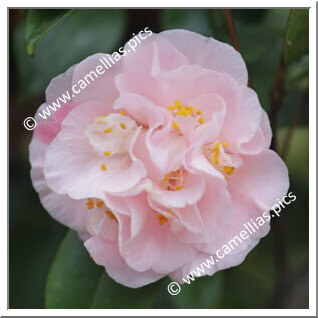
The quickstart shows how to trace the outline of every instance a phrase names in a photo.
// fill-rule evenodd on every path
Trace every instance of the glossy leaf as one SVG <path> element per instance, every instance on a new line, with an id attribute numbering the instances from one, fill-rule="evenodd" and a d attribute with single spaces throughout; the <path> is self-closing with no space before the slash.
<path id="1" fill-rule="evenodd" d="M 210 309 L 220 308 L 223 295 L 223 273 L 219 272 L 210 277 L 211 276 L 207 276 L 198 278 L 193 282 L 189 285 L 186 283 L 181 285 L 181 292 L 177 295 L 173 296 L 169 295 L 172 299 L 175 308 L 180 308 L 178 309 L 187 308 L 191 309 L 200 308 L 212 308 Z"/>
<path id="2" fill-rule="evenodd" d="M 285 49 L 285 62 L 288 64 L 296 60 L 308 52 L 309 48 L 309 9 L 294 9 L 291 13 L 290 19 L 288 25 L 286 36 Z"/>
<path id="3" fill-rule="evenodd" d="M 152 308 L 156 298 L 162 286 L 162 282 L 157 282 L 141 288 L 136 289 L 128 288 L 117 283 L 110 278 L 102 267 L 96 265 L 87 252 L 77 235 L 74 231 L 69 231 L 62 243 L 57 254 L 48 277 L 46 289 L 46 308 Z"/>
<path id="4" fill-rule="evenodd" d="M 75 231 L 69 231 L 60 246 L 48 276 L 45 299 L 46 308 L 90 308 L 98 283 L 103 271 L 103 269 L 95 264 L 86 251 L 77 235 Z"/>
<path id="5" fill-rule="evenodd" d="M 27 51 L 29 55 L 33 55 L 37 44 L 45 34 L 49 32 L 53 28 L 61 21 L 72 12 L 72 10 L 56 9 L 46 10 L 48 9 L 30 9 L 27 14 L 25 35 L 26 39 L 26 45 Z"/>
<path id="6" fill-rule="evenodd" d="M 43 37 L 36 47 L 36 54 L 32 57 L 28 55 L 25 49 L 25 35 L 26 23 L 22 22 L 17 28 L 12 39 L 12 52 L 17 68 L 16 82 L 21 91 L 20 98 L 26 103 L 34 98 L 42 96 L 51 79 L 63 73 L 71 66 L 96 53 L 112 53 L 125 43 L 122 38 L 125 30 L 125 10 L 120 10 L 92 9 L 90 10 L 76 10 Z M 32 80 L 30 80 L 30 74 L 32 74 Z"/>

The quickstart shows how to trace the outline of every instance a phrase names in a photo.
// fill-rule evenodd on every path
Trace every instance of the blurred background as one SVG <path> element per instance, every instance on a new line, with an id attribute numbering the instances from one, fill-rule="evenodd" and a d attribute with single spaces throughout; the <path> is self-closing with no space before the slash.
<path id="1" fill-rule="evenodd" d="M 247 65 L 249 76 L 249 85 L 257 92 L 263 108 L 268 112 L 275 135 L 272 146 L 284 159 L 289 169 L 291 189 L 298 199 L 284 209 L 280 217 L 272 220 L 272 230 L 247 257 L 241 265 L 217 273 L 212 277 L 199 278 L 189 286 L 184 286 L 179 296 L 170 296 L 166 289 L 168 278 L 163 282 L 147 308 L 308 308 L 308 244 L 309 202 L 308 163 L 309 159 L 308 130 L 308 10 L 272 9 L 238 9 L 234 10 L 212 9 L 111 9 L 41 10 L 9 9 L 9 190 L 9 308 L 107 308 L 113 306 L 120 308 L 130 307 L 124 298 L 118 305 L 96 302 L 92 304 L 85 302 L 62 303 L 67 296 L 57 302 L 50 300 L 47 294 L 50 289 L 46 284 L 51 265 L 56 257 L 58 249 L 68 229 L 51 218 L 41 205 L 37 194 L 31 185 L 28 147 L 32 134 L 23 127 L 23 120 L 34 113 L 44 100 L 45 89 L 52 78 L 64 72 L 72 65 L 97 52 L 110 53 L 117 50 L 136 33 L 148 26 L 154 32 L 177 28 L 187 29 L 230 44 L 240 51 Z M 91 283 L 91 289 L 96 288 L 95 284 Z"/>

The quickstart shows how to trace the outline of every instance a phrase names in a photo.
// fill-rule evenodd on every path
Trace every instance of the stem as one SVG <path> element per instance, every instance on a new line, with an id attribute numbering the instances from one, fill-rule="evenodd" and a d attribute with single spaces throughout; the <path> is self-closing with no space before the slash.
<path id="1" fill-rule="evenodd" d="M 138 34 L 138 32 L 142 30 L 147 27 L 153 32 L 157 33 L 161 31 L 161 24 L 160 20 L 161 10 L 155 9 L 125 9 L 127 15 L 126 20 L 127 20 L 126 29 L 123 40 L 124 43 L 129 40 L 133 37 L 133 33 Z"/>
<path id="2" fill-rule="evenodd" d="M 234 48 L 239 52 L 240 52 L 240 47 L 238 38 L 234 22 L 232 16 L 231 10 L 229 9 L 224 9 L 224 11 L 227 27 L 230 38 Z"/>
<path id="3" fill-rule="evenodd" d="M 240 53 L 241 53 L 239 41 L 236 30 L 233 17 L 230 9 L 224 9 L 225 18 L 229 36 L 230 36 L 231 42 L 234 48 Z M 252 84 L 250 78 L 248 80 L 248 86 L 252 88 Z"/>

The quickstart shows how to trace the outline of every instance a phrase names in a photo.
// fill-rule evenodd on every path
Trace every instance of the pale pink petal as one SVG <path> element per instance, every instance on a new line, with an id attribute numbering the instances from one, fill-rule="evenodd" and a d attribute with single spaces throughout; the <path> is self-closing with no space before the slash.
<path id="1" fill-rule="evenodd" d="M 188 205 L 183 208 L 174 208 L 168 209 L 162 206 L 152 199 L 149 194 L 148 199 L 149 205 L 155 210 L 159 212 L 166 217 L 169 218 L 172 224 L 172 230 L 179 238 L 181 231 L 189 231 L 195 233 L 201 233 L 203 229 L 204 225 L 200 212 L 198 208 L 197 204 L 192 205 Z"/>
<path id="2" fill-rule="evenodd" d="M 86 219 L 87 211 L 86 200 L 75 200 L 66 195 L 60 195 L 52 191 L 47 185 L 43 173 L 45 155 L 48 145 L 34 138 L 29 146 L 31 167 L 31 178 L 34 187 L 39 194 L 41 202 L 47 211 L 49 212 L 51 216 L 63 224 L 78 231 L 86 232 Z"/>
<path id="3" fill-rule="evenodd" d="M 115 77 L 121 70 L 121 60 L 114 64 L 113 65 L 110 61 L 107 54 L 97 53 L 85 59 L 76 66 L 73 72 L 72 85 L 78 94 L 74 94 L 73 101 L 82 103 L 89 101 L 98 101 L 107 104 L 112 104 L 119 94 L 115 86 Z M 108 60 L 111 66 L 107 64 L 106 60 Z M 79 89 L 83 87 L 82 91 Z M 105 63 L 106 67 L 102 64 Z M 100 70 L 104 70 L 104 72 Z"/>
<path id="4" fill-rule="evenodd" d="M 64 119 L 71 110 L 79 105 L 72 103 L 73 104 L 68 103 L 70 104 L 66 104 L 55 112 L 51 111 L 51 117 L 48 117 L 45 121 L 43 118 L 37 121 L 37 125 L 34 131 L 34 138 L 40 139 L 39 140 L 48 144 L 54 139 L 61 129 L 61 124 Z M 40 107 L 44 111 L 48 106 L 47 102 Z M 40 112 L 40 110 L 37 111 Z"/>
<path id="5" fill-rule="evenodd" d="M 139 123 L 144 126 L 152 127 L 152 126 L 160 124 L 164 124 L 167 120 L 167 113 L 162 108 L 155 105 L 154 103 L 140 95 L 136 94 L 132 94 L 126 93 L 128 94 L 121 94 L 119 98 L 115 102 L 113 106 L 115 110 L 119 110 L 123 109 L 128 112 L 129 115 Z"/>
<path id="6" fill-rule="evenodd" d="M 91 256 L 97 264 L 105 267 L 107 274 L 117 282 L 131 288 L 138 288 L 156 281 L 165 276 L 165 274 L 159 274 L 155 273 L 151 270 L 140 272 L 134 270 L 126 264 L 124 260 L 120 255 L 118 250 L 118 246 L 116 243 L 104 240 L 100 237 L 96 236 L 89 239 L 84 244 Z"/>
<path id="7" fill-rule="evenodd" d="M 188 58 L 190 64 L 197 64 L 212 70 L 228 74 L 233 77 L 236 81 L 242 85 L 247 85 L 248 77 L 246 65 L 239 52 L 238 52 L 231 46 L 212 38 L 208 38 L 194 32 L 183 30 L 168 30 L 159 34 L 165 37 L 183 54 Z"/>
<path id="8" fill-rule="evenodd" d="M 191 232 L 186 229 L 180 231 L 177 235 L 183 242 L 190 243 L 200 243 L 209 242 L 210 246 L 218 247 L 221 241 L 222 244 L 223 229 L 228 222 L 232 219 L 234 211 L 231 198 L 225 187 L 224 183 L 220 180 L 217 179 L 213 180 L 212 179 L 206 182 L 206 190 L 204 195 L 201 200 L 197 204 L 197 208 L 200 214 L 203 225 L 200 232 Z"/>
<path id="9" fill-rule="evenodd" d="M 146 136 L 146 144 L 149 150 L 150 155 L 152 160 L 158 167 L 162 174 L 166 174 L 170 171 L 177 170 L 180 166 L 182 162 L 182 156 L 186 148 L 186 142 L 185 138 L 176 131 L 175 131 L 170 122 L 164 128 L 158 129 L 156 128 L 159 126 L 155 126 L 149 129 Z"/>
<path id="10" fill-rule="evenodd" d="M 240 192 L 243 197 L 247 197 L 253 202 L 257 203 L 260 207 L 266 210 L 271 208 L 277 202 L 277 198 L 282 198 L 286 193 L 289 187 L 288 172 L 286 166 L 279 156 L 273 150 L 266 150 L 259 154 L 254 156 L 243 156 L 243 161 L 244 163 L 242 167 L 236 170 L 231 179 L 231 187 Z"/>
<path id="11" fill-rule="evenodd" d="M 64 73 L 57 76 L 51 80 L 47 88 L 45 93 L 46 97 L 46 101 L 49 105 L 50 104 L 55 101 L 68 91 L 69 92 L 71 93 L 72 87 L 72 81 L 74 69 L 77 67 L 77 63 L 71 67 Z M 72 99 L 72 97 L 70 93 L 70 102 Z"/>
<path id="12" fill-rule="evenodd" d="M 132 209 L 133 217 L 137 218 L 132 225 L 130 220 L 126 220 L 125 222 L 121 222 L 120 226 L 119 247 L 120 253 L 124 258 L 127 264 L 132 268 L 138 271 L 146 271 L 151 269 L 152 265 L 158 261 L 162 255 L 162 254 L 167 243 L 168 227 L 159 225 L 158 220 L 153 212 L 148 205 L 140 204 L 139 214 L 135 213 L 135 209 Z M 132 236 L 131 230 L 132 228 L 134 236 Z M 134 229 L 137 225 L 138 229 Z"/>
<path id="13" fill-rule="evenodd" d="M 154 187 L 153 191 L 150 193 L 153 200 L 160 204 L 164 206 L 180 208 L 184 208 L 187 204 L 190 205 L 194 204 L 199 201 L 202 197 L 204 193 L 205 189 L 205 185 L 204 180 L 202 176 L 189 173 L 185 182 L 182 189 L 177 191 L 168 191 L 159 186 Z"/>
<path id="14" fill-rule="evenodd" d="M 134 53 L 128 54 L 125 56 L 124 65 L 124 72 L 120 74 L 116 77 L 116 86 L 120 93 L 136 93 L 145 97 L 152 101 L 157 105 L 162 107 L 166 106 L 164 102 L 165 98 L 162 93 L 164 83 L 157 80 L 155 76 L 161 72 L 177 68 L 188 63 L 186 58 L 165 38 L 153 34 L 151 37 L 139 44 L 140 45 Z M 129 48 L 126 44 L 125 48 L 128 50 Z"/>
<path id="15" fill-rule="evenodd" d="M 129 266 L 139 271 L 145 271 L 151 269 L 158 273 L 166 273 L 174 270 L 189 261 L 195 256 L 196 250 L 192 245 L 183 243 L 170 231 L 170 221 L 164 224 L 159 224 L 156 214 L 161 211 L 153 211 L 147 204 L 147 200 L 145 194 L 141 196 L 125 199 L 131 209 L 131 221 L 126 223 L 127 226 L 130 222 L 130 231 L 124 229 L 125 225 L 123 221 L 121 233 L 127 233 L 119 239 L 120 248 L 120 252 Z"/>
<path id="16" fill-rule="evenodd" d="M 104 105 L 92 102 L 81 105 L 75 109 L 67 116 L 62 125 L 63 129 L 57 136 L 50 145 L 46 154 L 46 160 L 44 172 L 47 183 L 54 191 L 60 194 L 68 194 L 70 197 L 78 199 L 90 197 L 103 198 L 103 191 L 111 193 L 126 191 L 135 185 L 145 176 L 146 172 L 141 162 L 133 154 L 133 146 L 140 130 L 136 130 L 130 141 L 129 150 L 129 154 L 120 156 L 116 159 L 108 159 L 97 154 L 92 148 L 88 140 L 83 131 L 87 124 L 97 117 L 103 114 L 107 114 L 107 109 Z M 106 161 L 107 171 L 103 171 L 101 167 Z M 60 158 L 64 158 L 63 166 L 60 163 Z"/>
<path id="17" fill-rule="evenodd" d="M 126 54 L 124 61 L 124 71 L 129 71 L 137 74 L 141 74 L 154 75 L 158 72 L 161 71 L 174 69 L 184 65 L 188 64 L 188 60 L 181 51 L 178 51 L 172 43 L 160 34 L 153 34 L 141 42 L 136 49 L 132 54 Z M 131 51 L 128 41 L 125 45 L 125 49 Z"/>

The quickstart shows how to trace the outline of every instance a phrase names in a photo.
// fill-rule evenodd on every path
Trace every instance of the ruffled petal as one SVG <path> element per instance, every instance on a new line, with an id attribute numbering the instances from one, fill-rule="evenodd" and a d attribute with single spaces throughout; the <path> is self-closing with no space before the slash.
<path id="1" fill-rule="evenodd" d="M 144 126 L 152 127 L 155 125 L 161 125 L 167 122 L 167 112 L 160 107 L 156 106 L 154 103 L 142 96 L 137 94 L 132 94 L 126 93 L 128 94 L 121 94 L 119 98 L 115 101 L 114 105 L 114 109 L 123 109 L 127 111 L 131 117 L 135 119 L 139 123 Z"/>
<path id="2" fill-rule="evenodd" d="M 205 185 L 204 180 L 202 176 L 189 173 L 186 180 L 184 185 L 181 190 L 173 191 L 168 191 L 159 186 L 154 186 L 154 187 L 150 194 L 153 200 L 160 204 L 164 206 L 171 207 L 182 208 L 186 206 L 186 205 L 190 205 L 194 204 L 199 201 L 202 197 L 204 193 L 205 189 Z"/>
<path id="3" fill-rule="evenodd" d="M 86 228 L 86 216 L 88 212 L 86 204 L 86 200 L 75 200 L 66 195 L 60 195 L 52 191 L 47 185 L 43 174 L 45 154 L 47 150 L 48 145 L 34 138 L 29 147 L 30 152 L 31 174 L 32 183 L 34 187 L 39 194 L 40 198 L 42 204 L 52 217 L 63 224 L 78 231 L 87 233 Z"/>
<path id="4" fill-rule="evenodd" d="M 73 100 L 76 102 L 81 103 L 91 101 L 98 101 L 107 104 L 112 104 L 119 94 L 115 86 L 115 76 L 121 72 L 121 61 L 119 61 L 115 64 L 110 63 L 111 66 L 107 70 L 105 66 L 109 66 L 105 60 L 109 61 L 107 54 L 97 53 L 85 59 L 76 66 L 73 73 L 72 81 L 72 85 L 79 93 L 75 94 Z M 100 70 L 98 73 L 96 67 Z M 103 73 L 101 69 L 105 71 Z"/>
<path id="5" fill-rule="evenodd" d="M 161 36 L 165 37 L 183 54 L 188 58 L 190 64 L 197 64 L 209 69 L 227 74 L 233 77 L 236 81 L 242 85 L 247 85 L 248 77 L 247 69 L 244 61 L 241 55 L 231 46 L 210 37 L 208 38 L 194 32 L 183 30 L 169 30 L 160 33 Z"/>
<path id="6" fill-rule="evenodd" d="M 125 155 L 119 155 L 115 158 L 105 158 L 97 154 L 92 148 L 83 132 L 87 124 L 102 114 L 107 114 L 107 108 L 102 104 L 92 102 L 81 105 L 72 111 L 63 122 L 63 129 L 57 136 L 49 146 L 46 155 L 46 160 L 44 172 L 47 183 L 54 191 L 60 194 L 68 194 L 70 197 L 78 199 L 90 197 L 103 198 L 104 192 L 113 193 L 126 191 L 138 183 L 146 174 L 146 172 L 141 162 L 133 154 L 133 145 L 141 129 L 137 129 L 130 139 L 129 146 L 129 152 Z M 108 171 L 103 171 L 101 167 L 106 163 Z M 60 158 L 64 158 L 63 166 L 60 163 Z"/>
<path id="7" fill-rule="evenodd" d="M 105 267 L 107 274 L 117 282 L 131 288 L 138 288 L 149 284 L 156 281 L 165 276 L 165 274 L 159 274 L 155 273 L 151 270 L 140 272 L 134 270 L 126 264 L 124 260 L 119 253 L 118 249 L 118 245 L 116 243 L 105 240 L 98 236 L 91 238 L 85 242 L 85 246 L 91 256 L 97 264 Z"/>
<path id="8" fill-rule="evenodd" d="M 243 156 L 243 166 L 236 170 L 231 179 L 232 179 L 230 185 L 244 197 L 248 198 L 253 202 L 257 203 L 260 207 L 266 210 L 270 209 L 273 205 L 277 203 L 277 199 L 282 197 L 287 193 L 289 186 L 288 171 L 286 166 L 280 157 L 272 150 L 266 150 L 259 154 L 254 156 Z"/>
<path id="9" fill-rule="evenodd" d="M 135 53 L 126 55 L 124 61 L 124 72 L 116 76 L 116 86 L 120 93 L 135 93 L 143 96 L 152 101 L 157 105 L 163 107 L 167 106 L 165 96 L 162 94 L 165 84 L 156 78 L 156 74 L 165 71 L 175 69 L 188 64 L 187 59 L 165 38 L 155 34 L 151 34 L 153 35 L 140 43 Z M 129 50 L 129 46 L 127 44 L 124 49 Z"/>

